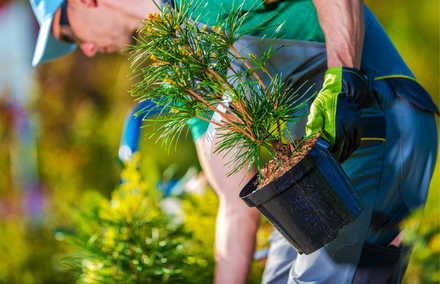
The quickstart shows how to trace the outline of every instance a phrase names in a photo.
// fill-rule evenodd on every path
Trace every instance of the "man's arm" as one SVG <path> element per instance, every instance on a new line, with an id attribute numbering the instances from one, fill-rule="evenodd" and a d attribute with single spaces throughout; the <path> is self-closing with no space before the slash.
<path id="1" fill-rule="evenodd" d="M 255 173 L 253 170 L 243 181 L 240 186 L 240 181 L 245 173 L 245 169 L 238 173 L 231 178 L 227 178 L 226 175 L 229 170 L 227 166 L 223 167 L 228 159 L 222 159 L 223 154 L 218 155 L 211 153 L 211 159 L 207 160 L 204 151 L 205 134 L 195 141 L 199 160 L 208 181 L 217 193 L 220 202 L 217 216 L 216 225 L 215 245 L 216 265 L 215 278 L 214 283 L 219 284 L 241 284 L 246 282 L 253 256 L 255 245 L 255 239 L 258 228 L 260 217 L 260 213 L 254 208 L 249 208 L 239 197 L 240 190 Z M 213 145 L 217 142 L 214 138 Z"/>
<path id="2" fill-rule="evenodd" d="M 341 164 L 360 146 L 362 134 L 362 128 L 360 120 L 362 112 L 361 105 L 365 97 L 369 96 L 369 83 L 364 73 L 360 71 L 362 54 L 363 42 L 365 31 L 363 0 L 313 0 L 317 12 L 320 25 L 324 33 L 326 41 L 328 69 L 324 76 L 323 86 L 311 106 L 306 127 L 306 135 L 312 135 L 322 131 L 322 136 L 330 142 L 330 149 Z"/>
<path id="3" fill-rule="evenodd" d="M 328 68 L 339 66 L 360 68 L 364 35 L 365 31 L 364 14 L 364 0 L 313 0 L 317 12 L 320 25 L 325 35 L 328 60 Z"/>

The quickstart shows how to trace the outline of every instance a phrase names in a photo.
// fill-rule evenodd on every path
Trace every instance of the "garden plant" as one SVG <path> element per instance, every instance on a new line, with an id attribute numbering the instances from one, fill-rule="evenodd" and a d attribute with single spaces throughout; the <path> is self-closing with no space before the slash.
<path id="1" fill-rule="evenodd" d="M 81 209 L 73 209 L 72 213 L 76 226 L 74 231 L 63 231 L 72 251 L 63 263 L 69 264 L 77 275 L 77 283 L 203 283 L 213 278 L 214 260 L 212 245 L 213 231 L 203 233 L 196 229 L 194 222 L 212 224 L 215 217 L 203 207 L 199 205 L 201 198 L 206 207 L 215 208 L 217 201 L 213 193 L 209 192 L 203 196 L 186 196 L 182 214 L 185 218 L 183 222 L 176 222 L 173 215 L 166 213 L 161 206 L 163 199 L 161 192 L 148 180 L 144 179 L 138 169 L 140 155 L 134 154 L 130 162 L 125 163 L 125 168 L 121 174 L 122 184 L 113 192 L 110 201 L 96 192 L 90 192 L 82 197 Z"/>
<path id="2" fill-rule="evenodd" d="M 242 36 L 264 27 L 265 21 L 259 26 L 237 33 L 246 18 L 247 13 L 242 13 L 242 5 L 233 9 L 227 18 L 216 26 L 209 27 L 200 23 L 201 19 L 190 20 L 193 16 L 194 11 L 190 12 L 189 6 L 196 6 L 196 10 L 207 8 L 198 6 L 195 2 L 186 3 L 182 1 L 178 10 L 165 6 L 160 14 L 149 14 L 139 32 L 138 45 L 131 47 L 135 75 L 142 76 L 142 80 L 134 86 L 132 93 L 140 101 L 149 99 L 155 103 L 156 107 L 145 112 L 161 109 L 160 115 L 151 121 L 159 126 L 156 130 L 167 147 L 171 147 L 176 138 L 187 130 L 186 126 L 195 118 L 211 122 L 210 130 L 207 135 L 207 145 L 211 144 L 215 127 L 228 131 L 221 135 L 221 141 L 216 147 L 215 152 L 224 152 L 231 156 L 229 176 L 234 174 L 247 166 L 248 173 L 252 165 L 256 162 L 260 175 L 261 186 L 269 182 L 268 175 L 279 168 L 278 175 L 290 167 L 285 165 L 299 160 L 292 159 L 308 148 L 304 142 L 308 139 L 293 139 L 285 125 L 295 123 L 302 114 L 297 113 L 307 105 L 306 92 L 301 94 L 283 85 L 281 76 L 276 75 L 272 77 L 265 65 L 279 48 L 273 48 L 280 25 L 267 46 L 262 47 L 260 41 L 260 54 L 248 54 L 245 58 L 233 46 Z M 260 155 L 262 148 L 267 149 L 275 161 L 267 165 L 268 169 L 260 167 Z M 263 84 L 262 76 L 269 76 L 271 84 L 267 85 Z M 233 62 L 240 64 L 242 68 L 236 71 L 232 66 Z M 282 138 L 289 135 L 290 141 L 284 142 Z M 144 65 L 148 59 L 153 60 L 152 64 Z"/>

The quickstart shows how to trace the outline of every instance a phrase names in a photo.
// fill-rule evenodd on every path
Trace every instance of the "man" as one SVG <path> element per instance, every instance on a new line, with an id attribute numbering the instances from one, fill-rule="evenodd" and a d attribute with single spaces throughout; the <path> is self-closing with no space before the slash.
<path id="1" fill-rule="evenodd" d="M 294 249 L 275 231 L 271 239 L 271 246 L 263 283 L 398 283 L 405 269 L 401 248 L 389 247 L 399 244 L 397 223 L 413 208 L 424 204 L 437 153 L 437 138 L 434 114 L 438 109 L 404 63 L 369 10 L 364 10 L 363 1 L 335 0 L 331 1 L 315 0 L 311 1 L 275 1 L 257 2 L 256 6 L 245 2 L 244 10 L 256 9 L 249 17 L 247 24 L 255 25 L 276 13 L 280 14 L 273 23 L 287 22 L 280 34 L 290 39 L 298 39 L 291 46 L 279 51 L 270 62 L 277 71 L 283 73 L 285 82 L 295 85 L 306 80 L 323 83 L 323 88 L 312 105 L 308 119 L 297 127 L 297 134 L 306 129 L 308 134 L 324 129 L 326 136 L 331 142 L 333 151 L 343 164 L 345 170 L 367 205 L 367 209 L 355 223 L 342 229 L 339 237 L 321 250 L 310 255 L 297 255 Z M 123 49 L 125 43 L 130 43 L 130 36 L 140 25 L 137 21 L 158 10 L 151 1 L 139 0 L 123 1 L 111 0 L 72 0 L 67 2 L 55 1 L 32 0 L 34 11 L 41 25 L 40 33 L 33 64 L 56 57 L 73 49 L 76 42 L 87 56 L 92 56 L 97 52 L 111 52 Z M 209 162 L 204 155 L 204 134 L 207 126 L 199 121 L 193 125 L 192 130 L 201 164 L 220 201 L 216 231 L 216 283 L 245 283 L 255 243 L 255 234 L 258 227 L 259 212 L 249 208 L 238 198 L 240 173 L 231 179 L 225 179 L 226 169 L 220 166 L 226 162 L 214 154 Z M 204 21 L 214 25 L 222 2 L 221 15 L 232 8 L 232 1 L 206 1 L 211 11 Z M 237 44 L 244 48 L 256 38 L 272 31 L 264 30 L 244 38 Z M 245 51 L 252 51 L 256 47 L 251 45 Z M 386 261 L 377 262 L 378 257 Z M 71 42 L 62 44 L 59 40 Z"/>

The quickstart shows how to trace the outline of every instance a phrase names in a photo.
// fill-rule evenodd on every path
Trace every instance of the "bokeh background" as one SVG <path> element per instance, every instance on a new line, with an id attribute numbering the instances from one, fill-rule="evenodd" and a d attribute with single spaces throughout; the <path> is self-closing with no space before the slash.
<path id="1" fill-rule="evenodd" d="M 58 283 L 93 282 L 96 277 L 112 282 L 108 276 L 118 271 L 121 283 L 139 281 L 148 267 L 160 267 L 148 259 L 148 251 L 161 255 L 159 264 L 166 263 L 183 271 L 175 275 L 165 270 L 152 270 L 152 274 L 159 275 L 162 282 L 178 279 L 183 283 L 197 276 L 199 283 L 209 282 L 213 273 L 213 253 L 212 248 L 217 200 L 211 189 L 204 183 L 191 138 L 180 140 L 176 152 L 167 153 L 155 139 L 142 138 L 140 142 L 140 154 L 132 164 L 124 164 L 117 158 L 125 116 L 135 104 L 127 91 L 133 83 L 129 78 L 130 69 L 127 56 L 105 54 L 87 58 L 78 50 L 64 57 L 33 69 L 30 64 L 38 26 L 26 1 L 0 1 L 0 283 Z M 439 105 L 439 0 L 406 1 L 390 0 L 377 1 L 367 0 L 367 4 L 379 19 L 412 71 Z M 432 181 L 425 215 L 419 213 L 406 223 L 409 233 L 408 241 L 418 241 L 405 279 L 406 283 L 439 283 L 439 262 L 440 240 L 438 219 L 440 196 L 439 166 Z M 141 188 L 137 200 L 148 203 L 149 207 L 159 211 L 164 207 L 178 208 L 184 217 L 176 221 L 166 217 L 149 219 L 135 210 L 128 215 L 120 214 L 118 204 L 135 201 L 128 199 L 134 188 Z M 184 177 L 193 182 L 185 188 L 191 192 L 171 198 L 153 192 L 167 191 L 175 179 Z M 258 234 L 258 250 L 265 249 L 271 228 L 264 222 Z M 263 259 L 254 262 L 249 283 L 258 283 L 265 263 Z M 136 246 L 136 238 L 149 238 L 151 247 Z M 144 232 L 130 231 L 140 224 L 148 230 Z M 91 244 L 90 239 L 97 231 L 103 235 Z M 123 254 L 127 263 L 116 261 Z M 146 278 L 144 283 L 160 281 Z M 116 257 L 110 250 L 121 252 Z"/>

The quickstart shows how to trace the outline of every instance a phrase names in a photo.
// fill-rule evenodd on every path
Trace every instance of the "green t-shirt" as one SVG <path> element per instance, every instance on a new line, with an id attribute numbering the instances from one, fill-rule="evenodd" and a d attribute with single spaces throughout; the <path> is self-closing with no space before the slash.
<path id="1" fill-rule="evenodd" d="M 255 32 L 249 35 L 270 37 L 275 31 L 279 24 L 285 23 L 278 36 L 284 36 L 288 39 L 321 42 L 325 41 L 324 35 L 319 24 L 316 10 L 311 0 L 280 0 L 270 4 L 263 4 L 263 0 L 249 0 L 244 2 L 243 13 L 253 10 L 247 17 L 240 30 L 243 31 L 261 24 L 265 20 L 273 16 L 275 16 L 263 26 L 273 26 Z M 220 11 L 220 18 L 225 19 L 234 6 L 234 0 L 200 0 L 199 8 L 195 11 L 193 19 L 201 15 L 202 22 L 211 26 L 217 25 L 217 18 Z M 243 2 L 239 0 L 235 4 L 235 9 Z M 181 0 L 177 0 L 179 6 Z"/>
<path id="2" fill-rule="evenodd" d="M 285 39 L 289 39 L 320 42 L 325 42 L 324 34 L 319 24 L 316 10 L 311 0 L 280 0 L 270 4 L 263 4 L 263 0 L 249 0 L 244 2 L 243 13 L 253 10 L 247 17 L 239 31 L 243 31 L 261 24 L 264 20 L 274 16 L 271 20 L 265 23 L 264 26 L 273 26 L 248 34 L 254 36 L 263 37 L 261 36 L 271 37 L 279 25 L 285 22 L 277 38 L 284 36 Z M 234 6 L 234 0 L 200 0 L 199 7 L 193 15 L 193 20 L 199 16 L 201 22 L 210 26 L 217 26 L 219 11 L 221 19 L 225 19 Z M 190 126 L 194 141 L 206 132 L 209 123 L 200 119 L 191 119 Z M 243 3 L 238 0 L 235 7 Z M 181 0 L 176 0 L 179 8 Z"/>

